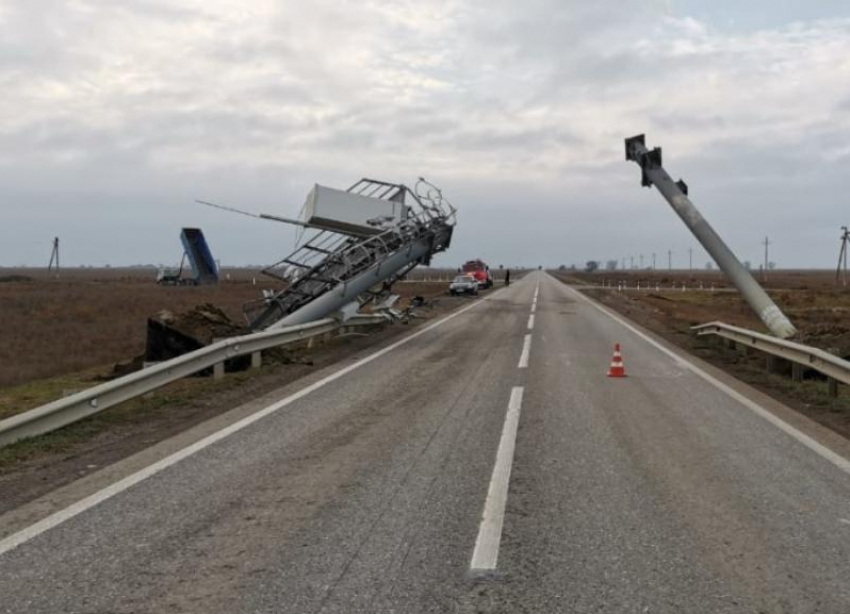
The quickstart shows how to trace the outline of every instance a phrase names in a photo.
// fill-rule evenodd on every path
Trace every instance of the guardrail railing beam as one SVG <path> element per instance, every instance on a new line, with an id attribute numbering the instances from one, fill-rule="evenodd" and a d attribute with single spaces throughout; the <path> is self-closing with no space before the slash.
<path id="1" fill-rule="evenodd" d="M 770 374 L 778 372 L 782 363 L 791 365 L 791 376 L 794 381 L 801 382 L 806 369 L 812 369 L 827 377 L 829 394 L 837 397 L 839 383 L 850 385 L 850 362 L 840 357 L 821 349 L 782 339 L 769 335 L 719 322 L 713 322 L 693 327 L 692 331 L 699 336 L 713 335 L 724 341 L 729 347 L 750 348 L 767 354 L 766 369 Z"/>
<path id="2" fill-rule="evenodd" d="M 340 328 L 340 322 L 331 317 L 312 322 L 220 340 L 210 345 L 167 361 L 163 361 L 120 378 L 96 386 L 0 421 L 0 447 L 24 438 L 47 433 L 139 396 L 149 393 L 170 383 L 212 367 L 214 378 L 222 378 L 225 373 L 225 361 L 250 354 L 252 367 L 258 368 L 262 363 L 262 351 L 276 347 L 312 341 L 321 336 L 329 340 L 332 333 Z M 372 326 L 389 321 L 382 315 L 357 314 L 345 322 L 345 327 Z"/>

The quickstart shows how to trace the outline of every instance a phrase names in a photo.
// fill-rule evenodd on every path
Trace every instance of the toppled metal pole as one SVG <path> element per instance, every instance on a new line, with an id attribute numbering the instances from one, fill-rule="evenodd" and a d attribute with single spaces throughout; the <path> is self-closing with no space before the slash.
<path id="1" fill-rule="evenodd" d="M 674 182 L 662 166 L 661 148 L 647 149 L 644 135 L 639 135 L 625 140 L 626 160 L 635 162 L 642 168 L 642 186 L 649 187 L 655 185 L 674 210 L 739 291 L 746 301 L 775 336 L 785 339 L 796 334 L 796 329 L 703 217 L 687 196 L 687 185 L 682 181 Z"/>

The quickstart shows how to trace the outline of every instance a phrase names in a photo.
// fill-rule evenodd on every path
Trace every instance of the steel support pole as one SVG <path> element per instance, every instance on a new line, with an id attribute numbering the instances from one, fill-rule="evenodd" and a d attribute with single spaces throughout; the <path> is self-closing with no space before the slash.
<path id="1" fill-rule="evenodd" d="M 426 258 L 433 250 L 433 243 L 438 240 L 431 236 L 425 236 L 408 245 L 401 248 L 387 258 L 375 264 L 353 279 L 339 284 L 294 312 L 285 316 L 265 329 L 272 330 L 309 322 L 325 317 L 336 312 L 346 305 L 356 300 L 358 296 L 412 263 Z M 441 230 L 440 232 L 448 232 L 451 230 Z"/>
<path id="2" fill-rule="evenodd" d="M 650 150 L 646 148 L 644 134 L 625 140 L 626 159 L 638 163 L 642 170 L 642 185 L 648 187 L 655 186 L 706 250 L 736 287 L 746 301 L 775 336 L 784 339 L 796 334 L 796 329 L 699 212 L 687 195 L 687 185 L 682 181 L 674 182 L 662 166 L 661 148 Z"/>

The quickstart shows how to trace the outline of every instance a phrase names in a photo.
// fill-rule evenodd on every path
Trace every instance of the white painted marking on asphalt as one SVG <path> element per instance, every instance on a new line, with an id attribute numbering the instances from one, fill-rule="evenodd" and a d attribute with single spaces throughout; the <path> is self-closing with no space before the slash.
<path id="1" fill-rule="evenodd" d="M 850 519 L 840 518 L 839 517 L 839 521 L 840 523 L 850 525 Z"/>
<path id="2" fill-rule="evenodd" d="M 528 367 L 532 338 L 532 334 L 527 334 L 524 338 L 523 347 L 520 359 L 518 364 L 518 368 L 522 369 Z"/>
<path id="3" fill-rule="evenodd" d="M 470 566 L 471 570 L 494 570 L 497 565 L 510 477 L 524 388 L 515 386 L 512 391 L 488 491 L 487 497 Z"/>
<path id="4" fill-rule="evenodd" d="M 111 498 L 173 465 L 216 443 L 304 397 L 318 389 L 377 359 L 438 327 L 495 296 L 495 293 L 463 308 L 354 363 L 347 366 L 283 399 L 158 461 L 55 513 L 5 538 L 0 541 L 0 555 L 12 550 L 22 544 Z"/>
<path id="5" fill-rule="evenodd" d="M 611 318 L 675 361 L 680 365 L 728 395 L 808 448 L 846 473 L 850 474 L 850 461 L 789 424 L 771 412 L 719 380 L 685 358 L 666 348 L 619 316 L 578 291 L 573 291 L 582 299 L 598 310 Z"/>
<path id="6" fill-rule="evenodd" d="M 535 313 L 537 304 L 536 301 L 532 303 L 531 308 L 531 313 Z"/>
<path id="7" fill-rule="evenodd" d="M 528 324 L 527 326 L 528 330 L 533 330 L 535 322 L 535 316 L 536 315 L 532 314 L 529 317 Z"/>

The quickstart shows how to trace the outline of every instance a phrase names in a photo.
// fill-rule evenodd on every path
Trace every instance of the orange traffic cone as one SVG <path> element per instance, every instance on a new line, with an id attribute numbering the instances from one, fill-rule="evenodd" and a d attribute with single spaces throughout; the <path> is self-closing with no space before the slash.
<path id="1" fill-rule="evenodd" d="M 622 378 L 626 377 L 625 370 L 619 343 L 614 345 L 614 352 L 607 376 L 613 378 Z"/>

